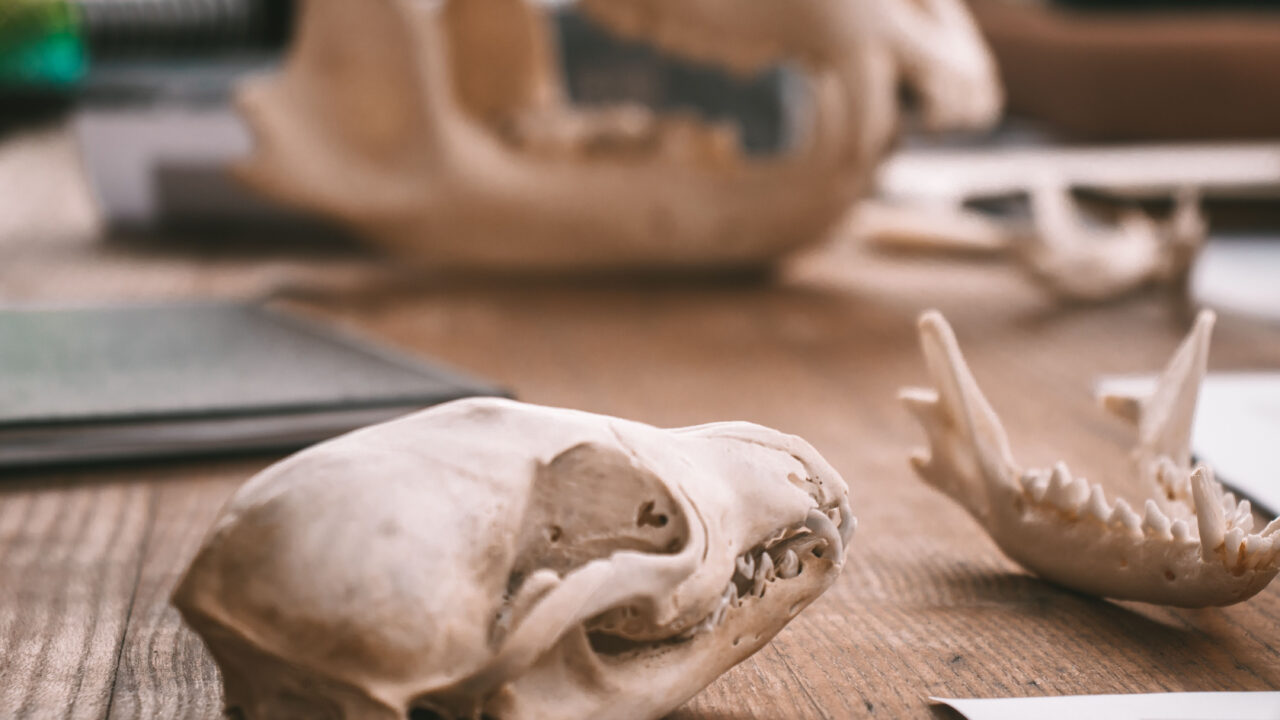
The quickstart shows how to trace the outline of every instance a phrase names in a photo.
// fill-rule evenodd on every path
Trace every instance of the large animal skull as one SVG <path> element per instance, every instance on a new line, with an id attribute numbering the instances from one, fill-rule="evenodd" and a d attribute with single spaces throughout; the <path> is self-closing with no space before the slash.
<path id="1" fill-rule="evenodd" d="M 857 198 L 896 130 L 900 81 L 916 89 L 927 125 L 934 127 L 977 127 L 995 121 L 1002 101 L 993 62 L 960 0 L 581 0 L 582 9 L 618 34 L 647 39 L 666 51 L 749 73 L 786 60 L 803 70 L 810 90 L 812 123 L 795 149 L 779 158 L 746 158 L 738 148 L 734 128 L 683 117 L 659 117 L 636 105 L 599 110 L 575 109 L 565 100 L 544 12 L 527 0 L 305 0 L 291 55 L 282 71 L 245 87 L 239 100 L 259 146 L 238 173 L 250 185 L 279 200 L 330 216 L 429 265 L 483 270 L 757 266 L 824 237 Z"/>
<path id="2" fill-rule="evenodd" d="M 493 399 L 455 402 L 325 442 L 277 464 L 253 479 L 229 502 L 175 593 L 173 602 L 205 641 L 222 669 L 228 712 L 244 718 L 477 718 L 522 719 L 656 718 L 676 707 L 730 667 L 752 654 L 831 584 L 840 570 L 855 526 L 842 478 L 804 441 L 754 424 L 724 423 L 669 430 L 604 416 Z"/>
<path id="3" fill-rule="evenodd" d="M 1245 600 L 1263 589 L 1280 571 L 1280 518 L 1255 534 L 1250 503 L 1224 492 L 1207 467 L 1191 468 L 1190 436 L 1199 388 L 1206 366 L 1213 315 L 1206 310 L 1162 373 L 1150 397 L 1104 397 L 1105 407 L 1138 426 L 1138 440 L 1132 456 L 1139 481 L 1150 492 L 1139 514 L 1122 497 L 1108 502 L 1103 485 L 1072 476 L 1064 462 L 1051 468 L 1025 469 L 1014 459 L 1004 428 L 978 387 L 944 318 L 934 311 L 920 320 L 920 334 L 925 360 L 937 390 L 906 390 L 902 397 L 926 431 L 931 449 L 911 457 L 919 476 L 961 504 L 980 522 L 1006 555 L 1042 577 L 1078 591 L 1101 596 L 1188 607 L 1226 605 Z"/>

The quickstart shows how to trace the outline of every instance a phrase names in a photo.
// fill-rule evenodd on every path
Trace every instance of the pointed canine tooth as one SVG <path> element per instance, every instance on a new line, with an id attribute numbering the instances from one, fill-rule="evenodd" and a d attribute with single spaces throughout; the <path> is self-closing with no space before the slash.
<path id="1" fill-rule="evenodd" d="M 1170 534 L 1173 539 L 1178 542 L 1185 542 L 1191 540 L 1190 528 L 1184 520 L 1179 519 L 1172 522 L 1170 528 Z"/>
<path id="2" fill-rule="evenodd" d="M 1224 539 L 1225 553 L 1225 560 L 1229 568 L 1235 566 L 1241 557 L 1241 550 L 1245 538 L 1245 534 L 1243 530 L 1239 528 L 1232 528 L 1226 532 Z"/>
<path id="3" fill-rule="evenodd" d="M 1086 513 L 1103 522 L 1107 522 L 1111 513 L 1111 509 L 1106 500 L 1104 491 L 1101 485 L 1094 485 L 1091 489 L 1085 508 Z"/>
<path id="4" fill-rule="evenodd" d="M 757 566 L 751 593 L 756 596 L 760 596 L 766 583 L 771 577 L 774 571 L 772 559 L 768 553 L 764 553 L 761 557 L 760 561 Z"/>
<path id="5" fill-rule="evenodd" d="M 843 542 L 838 530 L 833 522 L 821 510 L 810 510 L 806 518 L 805 525 L 815 536 L 826 541 L 826 556 L 835 566 L 841 566 L 844 561 L 844 551 Z"/>
<path id="6" fill-rule="evenodd" d="M 1125 499 L 1121 498 L 1117 500 L 1109 521 L 1109 522 L 1119 524 L 1131 531 L 1141 532 L 1141 520 Z"/>
<path id="7" fill-rule="evenodd" d="M 794 551 L 788 549 L 779 562 L 778 569 L 778 576 L 784 579 L 789 579 L 794 577 L 799 574 L 800 568 L 800 562 L 798 557 Z"/>
<path id="8" fill-rule="evenodd" d="M 1214 480 L 1211 472 L 1207 467 L 1201 466 L 1194 471 L 1191 477 L 1193 501 L 1197 519 L 1201 548 L 1202 559 L 1209 561 L 1218 547 L 1224 542 L 1225 532 L 1225 519 L 1221 509 L 1220 488 Z"/>
<path id="9" fill-rule="evenodd" d="M 749 552 L 738 557 L 735 561 L 737 573 L 746 579 L 750 579 L 754 577 L 755 565 L 755 559 Z"/>
<path id="10" fill-rule="evenodd" d="M 1145 504 L 1144 511 L 1144 527 L 1149 528 L 1155 535 L 1166 538 L 1171 537 L 1170 530 L 1170 520 L 1159 508 L 1153 500 L 1148 499 Z"/>

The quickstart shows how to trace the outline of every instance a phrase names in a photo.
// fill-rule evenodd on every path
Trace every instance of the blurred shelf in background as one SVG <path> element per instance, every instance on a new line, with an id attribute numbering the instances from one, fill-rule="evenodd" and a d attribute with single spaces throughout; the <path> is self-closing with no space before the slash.
<path id="1" fill-rule="evenodd" d="M 1067 138 L 1094 140 L 1147 140 L 1280 137 L 1280 3 L 1177 3 L 1125 2 L 1099 11 L 1097 2 L 1072 2 L 1072 6 L 1089 5 L 1090 10 L 1017 0 L 970 0 L 970 5 L 997 58 L 1006 85 L 1010 113 L 1040 121 Z"/>

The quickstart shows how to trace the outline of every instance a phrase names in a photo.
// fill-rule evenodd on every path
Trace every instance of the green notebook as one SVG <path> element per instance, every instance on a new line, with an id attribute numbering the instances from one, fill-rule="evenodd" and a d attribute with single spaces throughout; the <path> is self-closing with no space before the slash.
<path id="1" fill-rule="evenodd" d="M 251 305 L 212 303 L 79 309 L 0 310 L 0 467 L 300 447 L 347 431 L 445 401 L 473 395 L 506 395 L 497 386 L 286 314 Z"/>

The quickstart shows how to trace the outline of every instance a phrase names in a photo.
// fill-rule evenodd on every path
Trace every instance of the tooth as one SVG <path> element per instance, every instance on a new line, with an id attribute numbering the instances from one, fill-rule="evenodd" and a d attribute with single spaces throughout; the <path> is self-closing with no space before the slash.
<path id="1" fill-rule="evenodd" d="M 1050 485 L 1050 478 L 1045 475 L 1040 475 L 1032 482 L 1029 489 L 1029 493 L 1033 501 L 1038 504 L 1044 501 Z"/>
<path id="2" fill-rule="evenodd" d="M 1239 528 L 1232 528 L 1226 532 L 1224 539 L 1225 551 L 1225 557 L 1228 567 L 1236 565 L 1240 559 L 1241 547 L 1244 541 L 1245 533 Z"/>
<path id="3" fill-rule="evenodd" d="M 1184 520 L 1180 519 L 1172 521 L 1170 528 L 1171 537 L 1178 542 L 1185 542 L 1191 539 L 1189 526 Z"/>
<path id="4" fill-rule="evenodd" d="M 766 583 L 773 574 L 773 564 L 771 556 L 765 552 L 761 557 L 754 579 L 751 593 L 756 596 L 760 596 Z"/>
<path id="5" fill-rule="evenodd" d="M 832 507 L 825 510 L 825 514 L 838 528 L 841 521 L 841 514 L 839 509 L 835 507 Z"/>
<path id="6" fill-rule="evenodd" d="M 1101 485 L 1094 485 L 1091 489 L 1090 494 L 1085 506 L 1085 512 L 1099 520 L 1105 523 L 1109 518 L 1111 513 L 1111 509 L 1108 505 L 1105 498 L 1105 493 Z"/>
<path id="7" fill-rule="evenodd" d="M 1152 530 L 1155 535 L 1166 538 L 1170 537 L 1170 520 L 1159 508 L 1153 500 L 1148 499 L 1145 504 L 1144 526 Z"/>
<path id="8" fill-rule="evenodd" d="M 1221 511 L 1220 488 L 1213 479 L 1211 471 L 1206 467 L 1200 466 L 1191 475 L 1192 493 L 1199 531 L 1202 558 L 1209 562 L 1217 548 L 1224 542 L 1225 526 L 1225 519 Z"/>
<path id="9" fill-rule="evenodd" d="M 839 525 L 842 547 L 848 547 L 852 540 L 857 527 L 857 519 L 852 513 L 847 502 L 842 501 L 840 507 L 840 515 L 841 521 Z"/>
<path id="10" fill-rule="evenodd" d="M 1260 564 L 1268 557 L 1273 546 L 1272 538 L 1266 538 L 1256 535 L 1247 535 L 1244 540 L 1244 551 L 1247 567 L 1256 567 Z"/>
<path id="11" fill-rule="evenodd" d="M 1239 502 L 1235 514 L 1229 522 L 1230 525 L 1242 528 L 1247 533 L 1252 531 L 1254 523 L 1252 512 L 1251 504 L 1249 500 L 1245 499 Z"/>
<path id="12" fill-rule="evenodd" d="M 1085 478 L 1076 478 L 1071 488 L 1070 500 L 1072 504 L 1072 510 L 1078 512 L 1088 499 L 1091 493 L 1091 486 Z"/>
<path id="13" fill-rule="evenodd" d="M 720 625 L 727 612 L 727 605 L 722 602 L 712 614 L 709 619 L 709 626 L 714 627 Z"/>
<path id="14" fill-rule="evenodd" d="M 1225 515 L 1229 517 L 1236 511 L 1237 507 L 1236 499 L 1233 493 L 1228 491 L 1222 494 L 1222 503 Z"/>
<path id="15" fill-rule="evenodd" d="M 805 525 L 815 536 L 826 541 L 827 548 L 825 554 L 829 556 L 831 562 L 838 567 L 844 563 L 844 547 L 838 530 L 828 517 L 822 511 L 814 509 L 807 514 Z"/>
<path id="16" fill-rule="evenodd" d="M 754 558 L 749 552 L 738 557 L 735 562 L 737 571 L 744 579 L 750 579 L 754 577 L 755 562 Z"/>
<path id="17" fill-rule="evenodd" d="M 800 562 L 798 557 L 794 551 L 788 549 L 784 554 L 779 563 L 778 570 L 778 576 L 784 579 L 789 579 L 794 577 L 799 574 L 800 568 Z"/>
<path id="18" fill-rule="evenodd" d="M 1160 457 L 1156 467 L 1156 479 L 1163 487 L 1169 490 L 1174 497 L 1179 497 L 1185 495 L 1188 475 L 1182 472 L 1174 462 L 1169 457 Z"/>
<path id="19" fill-rule="evenodd" d="M 1086 498 L 1089 491 L 1087 485 L 1079 485 L 1072 477 L 1065 463 L 1059 461 L 1053 468 L 1050 478 L 1050 483 L 1045 499 L 1054 506 L 1067 511 L 1075 511 Z"/>
<path id="20" fill-rule="evenodd" d="M 1117 500 L 1109 522 L 1118 523 L 1132 531 L 1141 532 L 1141 521 L 1139 517 L 1132 509 L 1128 503 L 1122 497 Z"/>
<path id="21" fill-rule="evenodd" d="M 1264 536 L 1269 536 L 1280 531 L 1280 516 L 1279 518 L 1274 519 L 1259 533 Z"/>

